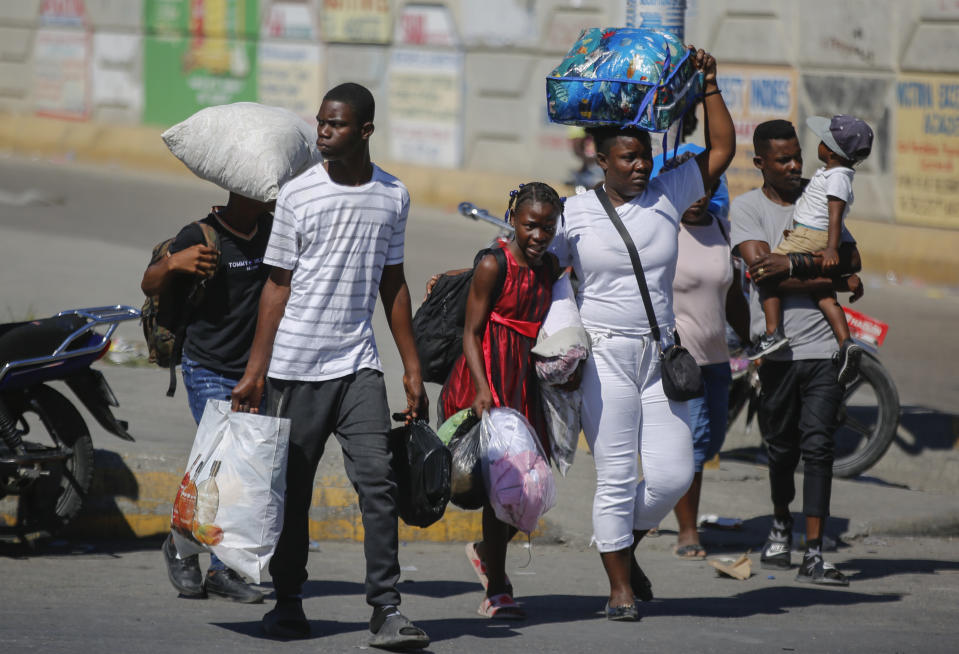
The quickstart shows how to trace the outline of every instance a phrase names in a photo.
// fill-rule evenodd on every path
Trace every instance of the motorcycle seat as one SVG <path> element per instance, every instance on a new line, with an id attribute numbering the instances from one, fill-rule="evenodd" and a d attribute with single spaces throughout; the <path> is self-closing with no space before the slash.
<path id="1" fill-rule="evenodd" d="M 0 325 L 0 367 L 9 362 L 49 356 L 75 331 L 86 324 L 86 319 L 76 315 L 70 315 L 25 322 L 9 323 Z M 89 344 L 89 336 L 81 336 L 68 347 L 68 351 L 77 349 Z"/>

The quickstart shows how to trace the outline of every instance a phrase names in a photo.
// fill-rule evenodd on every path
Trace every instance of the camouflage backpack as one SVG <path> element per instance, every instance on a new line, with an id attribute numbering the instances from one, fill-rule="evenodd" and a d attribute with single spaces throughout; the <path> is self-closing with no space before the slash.
<path id="1" fill-rule="evenodd" d="M 141 309 L 141 323 L 149 352 L 149 361 L 170 370 L 170 382 L 166 396 L 173 396 L 176 388 L 175 367 L 180 363 L 186 329 L 196 309 L 203 301 L 206 283 L 212 277 L 196 278 L 189 284 L 172 284 L 160 294 L 147 297 Z M 202 232 L 205 245 L 220 252 L 219 236 L 212 226 L 196 220 L 195 224 Z M 171 238 L 156 245 L 153 249 L 150 262 L 151 266 L 170 255 L 169 251 L 175 239 Z"/>

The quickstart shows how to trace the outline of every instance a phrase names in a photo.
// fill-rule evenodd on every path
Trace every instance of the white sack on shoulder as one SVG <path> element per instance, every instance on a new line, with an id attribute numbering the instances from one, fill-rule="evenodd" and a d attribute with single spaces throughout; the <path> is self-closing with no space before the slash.
<path id="1" fill-rule="evenodd" d="M 288 419 L 255 414 L 231 412 L 230 402 L 209 400 L 206 405 L 188 461 L 189 465 L 174 502 L 171 524 L 175 544 L 181 558 L 207 550 L 213 552 L 230 568 L 258 583 L 274 552 L 282 526 L 290 423 Z"/>
<path id="2" fill-rule="evenodd" d="M 275 199 L 281 186 L 321 159 L 315 145 L 316 130 L 296 114 L 283 108 L 250 102 L 240 102 L 205 108 L 165 131 L 161 136 L 171 152 L 199 177 L 237 194 L 264 202 Z"/>

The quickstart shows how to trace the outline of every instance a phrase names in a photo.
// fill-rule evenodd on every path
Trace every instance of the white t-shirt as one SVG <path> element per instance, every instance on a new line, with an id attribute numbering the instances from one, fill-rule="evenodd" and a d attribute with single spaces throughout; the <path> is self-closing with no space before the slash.
<path id="1" fill-rule="evenodd" d="M 625 244 L 593 191 L 566 199 L 564 219 L 550 247 L 562 266 L 572 265 L 580 282 L 577 299 L 584 326 L 588 329 L 605 329 L 634 334 L 648 333 L 650 329 L 642 298 Z M 634 242 L 642 264 L 658 324 L 662 332 L 673 326 L 672 287 L 678 250 L 677 237 L 681 216 L 692 203 L 705 195 L 700 170 L 695 160 L 691 160 L 652 179 L 643 194 L 615 209 Z"/>
<path id="2" fill-rule="evenodd" d="M 286 380 L 315 381 L 339 378 L 363 368 L 382 370 L 373 334 L 372 319 L 384 265 L 403 263 L 405 228 L 410 204 L 408 190 L 400 181 L 374 165 L 371 181 L 361 186 L 343 186 L 332 181 L 321 163 L 283 186 L 278 195 L 272 233 L 264 258 L 266 264 L 292 271 L 290 296 L 276 334 L 268 376 Z"/>
<path id="3" fill-rule="evenodd" d="M 793 219 L 797 224 L 823 231 L 828 231 L 829 219 L 828 196 L 832 196 L 842 200 L 846 203 L 842 216 L 843 224 L 855 198 L 852 189 L 852 183 L 855 172 L 852 168 L 840 167 L 829 169 L 822 167 L 813 175 L 796 204 Z"/>

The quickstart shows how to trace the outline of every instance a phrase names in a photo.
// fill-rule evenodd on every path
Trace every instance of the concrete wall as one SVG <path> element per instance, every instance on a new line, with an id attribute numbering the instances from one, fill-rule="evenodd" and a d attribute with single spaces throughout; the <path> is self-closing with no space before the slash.
<path id="1" fill-rule="evenodd" d="M 499 205 L 503 189 L 525 179 L 565 180 L 574 166 L 565 127 L 548 123 L 543 105 L 544 78 L 584 27 L 623 24 L 626 0 L 203 0 L 202 26 L 189 19 L 190 0 L 17 0 L 0 6 L 0 150 L 41 149 L 43 139 L 57 141 L 45 149 L 69 148 L 81 158 L 86 147 L 107 156 L 105 143 L 115 143 L 138 161 L 165 156 L 155 133 L 205 105 L 247 99 L 284 105 L 311 119 L 327 87 L 347 79 L 362 82 L 374 90 L 378 103 L 374 156 L 431 185 L 421 198 L 451 203 L 457 194 L 483 186 L 495 194 L 478 200 Z M 956 282 L 950 239 L 959 239 L 959 2 L 940 0 L 687 0 L 686 41 L 713 51 L 719 61 L 724 95 L 736 118 L 740 152 L 728 175 L 734 194 L 757 185 L 749 138 L 756 123 L 775 117 L 791 118 L 799 127 L 809 174 L 815 169 L 815 139 L 802 127 L 809 114 L 853 113 L 867 120 L 876 130 L 875 150 L 857 175 L 854 220 L 903 229 L 877 261 L 917 275 L 914 265 L 925 253 L 907 252 L 913 239 L 950 243 L 941 256 L 953 268 L 933 274 L 937 281 Z M 859 231 L 866 240 L 881 230 Z"/>

